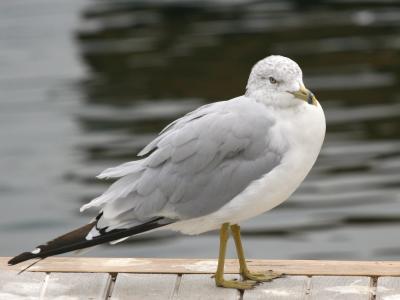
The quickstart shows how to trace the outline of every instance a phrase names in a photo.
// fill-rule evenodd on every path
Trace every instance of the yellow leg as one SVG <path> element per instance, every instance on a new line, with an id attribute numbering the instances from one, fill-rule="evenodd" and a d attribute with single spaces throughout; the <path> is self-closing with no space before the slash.
<path id="1" fill-rule="evenodd" d="M 259 282 L 263 282 L 270 281 L 274 279 L 282 276 L 282 274 L 277 273 L 270 271 L 266 273 L 253 273 L 249 271 L 245 258 L 244 252 L 241 240 L 240 230 L 240 226 L 235 224 L 230 226 L 234 240 L 236 248 L 239 261 L 240 268 L 240 272 L 243 277 L 243 278 L 253 280 Z"/>
<path id="2" fill-rule="evenodd" d="M 217 270 L 215 274 L 215 281 L 216 285 L 220 287 L 240 289 L 251 289 L 256 285 L 257 281 L 247 281 L 225 280 L 224 277 L 224 268 L 226 249 L 227 243 L 229 236 L 229 223 L 225 223 L 221 226 L 220 233 L 220 243 L 218 263 Z"/>

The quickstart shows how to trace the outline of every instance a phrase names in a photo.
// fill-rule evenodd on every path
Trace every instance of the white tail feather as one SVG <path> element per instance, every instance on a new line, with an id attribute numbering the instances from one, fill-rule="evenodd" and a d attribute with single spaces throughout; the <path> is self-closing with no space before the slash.
<path id="1" fill-rule="evenodd" d="M 100 179 L 109 178 L 113 178 L 122 177 L 126 175 L 134 173 L 139 172 L 145 169 L 140 162 L 142 161 L 131 161 L 133 162 L 128 162 L 118 166 L 117 167 L 109 168 L 105 170 L 96 177 Z"/>
<path id="2" fill-rule="evenodd" d="M 134 190 L 137 184 L 137 180 L 141 175 L 141 173 L 136 173 L 128 175 L 121 178 L 114 183 L 100 196 L 94 199 L 90 202 L 82 206 L 80 209 L 81 212 L 91 207 L 98 207 L 102 205 L 107 202 L 110 202 L 116 199 L 125 197 Z"/>

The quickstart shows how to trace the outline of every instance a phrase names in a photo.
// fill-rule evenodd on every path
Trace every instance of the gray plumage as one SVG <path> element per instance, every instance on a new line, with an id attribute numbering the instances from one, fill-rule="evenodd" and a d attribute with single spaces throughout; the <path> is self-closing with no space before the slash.
<path id="1" fill-rule="evenodd" d="M 159 216 L 164 216 L 171 219 L 182 220 L 206 215 L 217 210 L 241 192 L 253 181 L 258 179 L 279 164 L 282 154 L 269 143 L 268 134 L 275 122 L 272 112 L 262 105 L 243 96 L 227 101 L 218 102 L 203 106 L 168 125 L 160 134 L 140 152 L 139 156 L 148 156 L 140 160 L 124 164 L 104 171 L 98 178 L 121 177 L 102 195 L 83 207 L 98 206 L 102 208 L 103 214 L 98 223 L 98 228 L 107 227 L 107 231 L 117 228 L 125 228 Z"/>
<path id="2" fill-rule="evenodd" d="M 322 108 L 311 92 L 304 86 L 301 69 L 293 60 L 280 56 L 269 56 L 256 64 L 251 71 L 245 95 L 231 100 L 205 105 L 168 125 L 159 136 L 139 153 L 140 159 L 104 171 L 98 178 L 118 178 L 107 191 L 81 208 L 99 207 L 101 211 L 90 223 L 37 247 L 33 251 L 22 253 L 8 261 L 12 265 L 34 258 L 41 258 L 98 245 L 107 242 L 115 243 L 135 235 L 162 228 L 178 231 L 187 234 L 197 234 L 216 229 L 225 224 L 236 225 L 273 208 L 289 198 L 308 174 L 320 151 L 325 133 L 325 120 Z M 221 278 L 219 268 L 216 275 L 217 285 L 228 287 Z M 223 226 L 220 231 L 225 235 L 228 226 Z M 221 239 L 221 247 L 227 242 Z M 224 262 L 221 254 L 219 264 Z"/>

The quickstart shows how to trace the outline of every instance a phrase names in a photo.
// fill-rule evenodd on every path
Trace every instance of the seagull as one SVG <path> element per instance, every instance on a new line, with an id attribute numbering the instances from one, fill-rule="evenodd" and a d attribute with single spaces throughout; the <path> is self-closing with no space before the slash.
<path id="1" fill-rule="evenodd" d="M 271 271 L 264 273 L 252 273 L 247 266 L 240 233 L 240 223 L 272 209 L 289 198 L 305 178 L 316 161 L 324 139 L 326 126 L 323 110 L 313 93 L 306 88 L 303 82 L 302 71 L 296 62 L 284 56 L 272 55 L 257 62 L 252 68 L 244 95 L 225 101 L 216 102 L 202 106 L 169 124 L 138 155 L 139 159 L 103 171 L 97 178 L 112 178 L 117 179 L 103 194 L 81 207 L 81 211 L 91 208 L 97 208 L 99 213 L 90 223 L 37 247 L 32 252 L 25 252 L 11 259 L 8 265 L 14 265 L 33 258 L 43 259 L 50 256 L 94 246 L 105 242 L 116 243 L 138 234 L 155 230 L 166 229 L 192 235 L 220 229 L 220 240 L 218 264 L 214 278 L 217 286 L 226 288 L 249 289 L 261 282 L 270 281 L 282 275 Z M 224 279 L 224 265 L 227 242 L 231 233 L 235 243 L 242 281 Z"/>

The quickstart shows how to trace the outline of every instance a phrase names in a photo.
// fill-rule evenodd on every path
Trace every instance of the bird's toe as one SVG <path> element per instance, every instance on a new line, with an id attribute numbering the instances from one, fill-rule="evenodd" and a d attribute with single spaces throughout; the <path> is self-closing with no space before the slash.
<path id="1" fill-rule="evenodd" d="M 266 272 L 264 273 L 260 273 L 247 271 L 242 273 L 242 276 L 246 279 L 258 282 L 266 282 L 274 280 L 274 279 L 282 277 L 283 275 L 282 273 L 278 273 L 271 271 Z"/>

